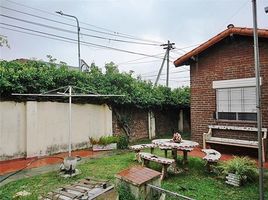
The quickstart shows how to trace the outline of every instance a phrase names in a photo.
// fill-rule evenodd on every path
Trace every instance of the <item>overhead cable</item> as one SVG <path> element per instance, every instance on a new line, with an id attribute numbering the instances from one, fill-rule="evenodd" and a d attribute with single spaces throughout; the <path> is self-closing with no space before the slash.
<path id="1" fill-rule="evenodd" d="M 93 43 L 84 41 L 81 41 L 81 44 L 86 44 L 94 46 L 108 49 L 122 52 L 132 54 L 144 56 L 152 57 L 160 59 L 163 59 L 160 57 L 143 53 L 131 51 L 117 48 L 107 46 Z M 72 41 L 77 42 L 77 40 L 75 39 L 70 38 L 49 33 L 35 30 L 27 28 L 26 28 L 19 26 L 9 24 L 0 22 L 0 24 L 11 27 L 16 28 L 17 28 L 33 32 L 46 35 L 52 36 L 58 38 Z"/>
<path id="2" fill-rule="evenodd" d="M 99 33 L 106 34 L 119 37 L 142 41 L 155 43 L 157 44 L 161 44 L 164 42 L 157 41 L 146 39 L 141 38 L 137 37 L 127 34 L 126 34 L 111 30 L 98 26 L 83 22 L 79 22 L 82 24 L 84 24 L 93 27 L 103 30 L 108 31 L 109 33 L 102 31 L 98 31 Z M 29 8 L 33 10 L 48 14 L 53 16 L 62 17 L 65 19 L 69 20 L 73 20 L 72 19 L 64 17 L 65 16 L 60 16 L 54 13 L 49 12 L 38 8 L 33 7 L 20 3 L 9 0 L 5 0 L 13 4 L 15 4 L 24 7 Z M 93 31 L 92 28 L 91 31 Z"/>
<path id="3" fill-rule="evenodd" d="M 77 32 L 68 30 L 66 29 L 60 28 L 53 26 L 48 25 L 36 22 L 23 19 L 10 16 L 4 14 L 0 14 L 0 16 L 15 20 L 23 22 L 40 26 L 56 30 L 70 33 L 77 34 Z M 81 33 L 82 36 L 86 36 L 95 38 L 100 39 L 102 39 L 112 41 L 128 43 L 135 44 L 144 45 L 157 46 L 161 46 L 159 45 L 150 43 L 138 42 L 123 40 L 110 38 L 94 35 L 89 34 Z M 0 7 L 2 7 L 1 5 Z M 60 21 L 59 23 L 61 23 Z M 75 25 L 74 27 L 76 27 Z"/>

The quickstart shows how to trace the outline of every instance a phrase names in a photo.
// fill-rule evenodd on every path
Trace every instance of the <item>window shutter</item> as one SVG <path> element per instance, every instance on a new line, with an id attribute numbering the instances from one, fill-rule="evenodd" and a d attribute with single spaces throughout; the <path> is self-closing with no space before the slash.
<path id="1" fill-rule="evenodd" d="M 243 88 L 244 90 L 244 108 L 242 112 L 256 112 L 256 88 L 254 87 L 246 87 L 248 88 Z"/>
<path id="2" fill-rule="evenodd" d="M 230 89 L 230 112 L 241 112 L 242 110 L 242 88 L 234 88 Z"/>
<path id="3" fill-rule="evenodd" d="M 228 99 L 228 89 L 217 89 L 217 111 L 220 112 L 229 112 L 229 108 L 228 104 L 229 106 Z"/>

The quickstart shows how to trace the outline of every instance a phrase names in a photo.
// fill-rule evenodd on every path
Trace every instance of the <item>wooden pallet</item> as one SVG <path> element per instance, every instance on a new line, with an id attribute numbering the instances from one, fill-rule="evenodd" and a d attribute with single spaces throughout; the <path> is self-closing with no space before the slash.
<path id="1" fill-rule="evenodd" d="M 103 180 L 101 181 L 91 178 L 87 178 L 85 179 L 79 181 L 79 182 L 69 185 L 61 187 L 53 191 L 48 193 L 48 194 L 41 197 L 40 199 L 45 200 L 69 200 L 86 199 L 88 200 L 93 199 L 113 189 L 115 187 L 112 185 Z"/>

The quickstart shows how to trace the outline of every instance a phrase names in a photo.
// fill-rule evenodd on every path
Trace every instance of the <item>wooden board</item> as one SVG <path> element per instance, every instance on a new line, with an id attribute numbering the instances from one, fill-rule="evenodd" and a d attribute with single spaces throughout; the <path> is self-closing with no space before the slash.
<path id="1" fill-rule="evenodd" d="M 74 200 L 81 199 L 83 196 L 83 199 L 92 199 L 97 197 L 109 191 L 114 189 L 113 185 L 107 183 L 107 181 L 103 181 L 93 180 L 91 178 L 88 178 L 81 180 L 78 182 L 71 185 L 64 186 L 50 192 L 46 195 L 40 198 L 40 199 L 45 200 Z"/>

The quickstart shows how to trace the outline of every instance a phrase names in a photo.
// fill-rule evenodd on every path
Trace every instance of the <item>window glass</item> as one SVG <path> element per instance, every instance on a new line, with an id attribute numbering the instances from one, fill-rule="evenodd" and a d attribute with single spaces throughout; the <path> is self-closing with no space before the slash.
<path id="1" fill-rule="evenodd" d="M 245 120 L 256 121 L 256 91 L 255 87 L 245 87 L 241 88 L 230 88 L 218 89 L 216 90 L 217 110 L 217 118 L 219 119 L 236 120 Z"/>
<path id="2" fill-rule="evenodd" d="M 243 112 L 256 112 L 256 88 L 254 87 L 247 87 L 249 88 L 244 88 L 244 107 Z"/>

